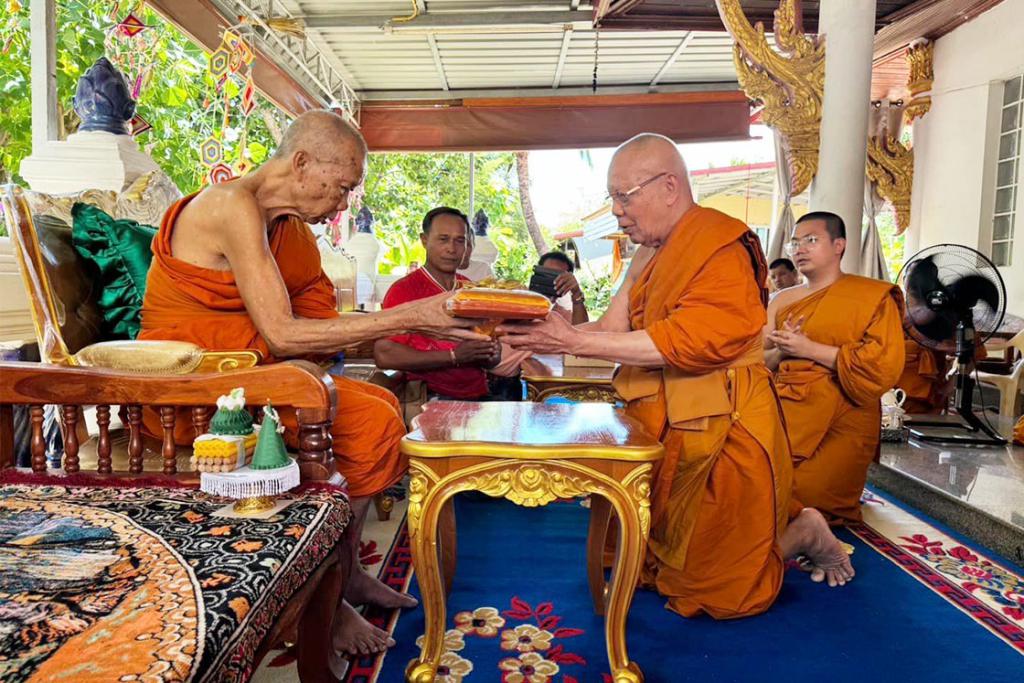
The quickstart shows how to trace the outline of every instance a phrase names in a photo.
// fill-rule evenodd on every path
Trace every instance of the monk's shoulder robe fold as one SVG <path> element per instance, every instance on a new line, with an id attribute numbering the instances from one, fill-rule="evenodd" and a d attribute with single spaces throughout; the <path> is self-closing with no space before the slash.
<path id="1" fill-rule="evenodd" d="M 845 394 L 857 406 L 878 400 L 885 392 L 894 387 L 902 372 L 905 360 L 905 350 L 901 342 L 903 338 L 903 297 L 899 288 L 886 282 L 857 277 L 857 289 L 864 293 L 850 292 L 849 296 L 855 300 L 865 301 L 865 310 L 873 309 L 861 337 L 840 345 L 836 366 L 837 376 Z"/>

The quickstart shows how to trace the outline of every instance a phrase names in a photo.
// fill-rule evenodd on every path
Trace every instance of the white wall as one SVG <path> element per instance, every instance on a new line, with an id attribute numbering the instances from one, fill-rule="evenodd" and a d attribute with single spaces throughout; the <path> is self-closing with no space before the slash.
<path id="1" fill-rule="evenodd" d="M 1024 0 L 1005 0 L 1000 4 L 938 40 L 935 45 L 934 76 L 931 112 L 914 124 L 915 174 L 912 201 L 912 218 L 906 241 L 908 257 L 919 248 L 945 242 L 965 244 L 988 255 L 994 192 L 995 150 L 1003 81 L 1024 73 Z M 1024 187 L 1022 183 L 1018 196 L 1013 259 L 1013 266 L 1000 269 L 1008 290 L 1009 311 L 1024 316 Z M 1023 163 L 1017 177 L 1024 173 Z"/>
<path id="2" fill-rule="evenodd" d="M 0 342 L 19 340 L 30 342 L 35 340 L 35 334 L 24 286 L 10 239 L 6 237 L 0 237 Z"/>

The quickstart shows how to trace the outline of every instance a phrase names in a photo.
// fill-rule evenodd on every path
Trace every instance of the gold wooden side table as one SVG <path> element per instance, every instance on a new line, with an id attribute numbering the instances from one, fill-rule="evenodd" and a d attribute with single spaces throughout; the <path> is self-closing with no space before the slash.
<path id="1" fill-rule="evenodd" d="M 477 491 L 527 507 L 539 507 L 558 499 L 590 494 L 616 513 L 619 523 L 618 543 L 610 587 L 605 585 L 600 563 L 608 518 L 592 520 L 588 554 L 588 573 L 597 611 L 606 614 L 606 643 L 614 683 L 640 683 L 644 679 L 639 667 L 628 659 L 625 634 L 626 620 L 644 556 L 650 524 L 650 483 L 653 464 L 663 456 L 663 447 L 636 422 L 604 403 L 566 405 L 519 402 L 468 403 L 470 402 L 430 402 L 414 424 L 416 429 L 402 440 L 401 449 L 410 459 L 411 480 L 407 515 L 414 563 L 423 599 L 426 632 L 420 656 L 406 667 L 407 683 L 433 683 L 441 659 L 446 620 L 445 587 L 454 573 L 454 522 L 451 499 L 458 492 Z"/>
<path id="2" fill-rule="evenodd" d="M 532 357 L 523 363 L 522 378 L 527 388 L 527 399 L 536 402 L 542 402 L 547 398 L 556 396 L 582 402 L 596 402 L 615 403 L 616 395 L 612 385 L 614 369 L 609 367 L 587 367 L 565 366 L 562 355 L 538 355 Z"/>

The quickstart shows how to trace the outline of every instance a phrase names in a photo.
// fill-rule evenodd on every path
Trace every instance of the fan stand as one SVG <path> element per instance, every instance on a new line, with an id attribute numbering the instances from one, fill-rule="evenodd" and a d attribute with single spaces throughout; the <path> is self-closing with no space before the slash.
<path id="1" fill-rule="evenodd" d="M 962 320 L 958 323 L 956 339 L 957 373 L 955 394 L 956 412 L 964 422 L 924 421 L 913 420 L 908 426 L 911 437 L 925 442 L 948 443 L 967 445 L 985 445 L 1004 446 L 1008 442 L 974 413 L 972 404 L 974 389 L 976 384 L 971 374 L 974 368 L 974 330 L 972 322 Z M 977 436 L 958 436 L 934 434 L 922 431 L 917 427 L 939 427 L 949 430 L 960 430 L 969 432 Z"/>

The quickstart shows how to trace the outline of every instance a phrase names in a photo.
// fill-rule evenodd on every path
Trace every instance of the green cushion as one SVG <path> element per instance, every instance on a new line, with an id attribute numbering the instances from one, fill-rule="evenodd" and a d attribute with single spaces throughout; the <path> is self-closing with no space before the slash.
<path id="1" fill-rule="evenodd" d="M 151 244 L 157 229 L 128 219 L 114 219 L 102 210 L 89 204 L 77 203 L 72 208 L 72 238 L 74 247 L 82 257 L 94 263 L 99 270 L 102 289 L 99 302 L 103 320 L 103 339 L 135 339 L 140 329 L 141 307 L 145 291 L 147 274 L 152 260 Z"/>

